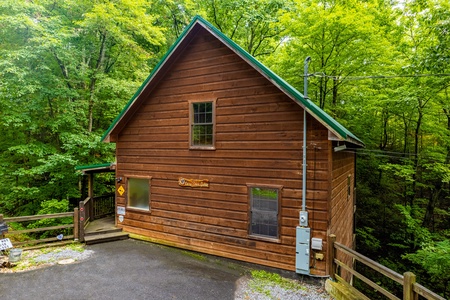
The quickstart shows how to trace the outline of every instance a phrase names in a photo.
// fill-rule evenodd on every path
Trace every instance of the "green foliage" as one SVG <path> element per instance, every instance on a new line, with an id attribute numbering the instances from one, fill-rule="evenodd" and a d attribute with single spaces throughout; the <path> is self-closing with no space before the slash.
<path id="1" fill-rule="evenodd" d="M 114 146 L 100 142 L 99 138 L 151 70 L 147 63 L 159 55 L 156 51 L 164 42 L 164 29 L 155 25 L 155 16 L 147 12 L 151 2 L 145 0 L 112 2 L 70 1 L 57 2 L 44 0 L 31 2 L 6 0 L 0 3 L 0 103 L 1 109 L 0 128 L 3 134 L 0 138 L 0 174 L 4 180 L 0 190 L 0 210 L 11 215 L 31 215 L 37 213 L 40 202 L 49 199 L 75 199 L 80 197 L 78 186 L 79 179 L 74 166 L 114 161 Z"/>
<path id="2" fill-rule="evenodd" d="M 439 242 L 431 243 L 424 245 L 421 249 L 414 253 L 404 255 L 403 257 L 409 260 L 422 267 L 435 285 L 441 285 L 444 291 L 443 296 L 445 297 L 447 296 L 446 291 L 449 291 L 450 275 L 450 242 L 448 239 Z"/>
<path id="3" fill-rule="evenodd" d="M 358 239 L 360 239 L 362 247 L 369 249 L 375 253 L 379 251 L 381 247 L 380 241 L 373 235 L 375 229 L 370 227 L 365 227 L 363 228 L 357 228 L 356 230 L 358 237 Z"/>
<path id="4" fill-rule="evenodd" d="M 37 213 L 38 215 L 49 214 L 61 213 L 69 211 L 69 200 L 60 200 L 53 199 L 40 202 L 40 208 Z M 71 224 L 73 223 L 73 217 L 65 217 L 63 218 L 53 218 L 41 219 L 31 223 L 26 227 L 30 229 L 33 228 L 40 228 Z M 55 236 L 59 234 L 63 234 L 66 235 L 71 233 L 71 229 L 64 229 L 60 230 L 52 230 L 39 233 L 34 238 L 45 238 L 51 236 Z"/>
<path id="5" fill-rule="evenodd" d="M 292 9 L 294 1 L 278 0 L 202 0 L 197 2 L 201 7 L 203 14 L 211 23 L 255 57 L 265 56 L 273 53 L 281 43 L 285 34 L 286 26 L 280 21 L 286 13 Z"/>
<path id="6" fill-rule="evenodd" d="M 100 143 L 101 136 L 150 72 L 196 14 L 201 15 L 298 89 L 302 91 L 304 60 L 308 55 L 312 58 L 309 68 L 309 97 L 366 143 L 366 149 L 357 150 L 357 183 L 356 216 L 357 250 L 399 271 L 414 270 L 425 284 L 432 284 L 444 292 L 449 283 L 439 282 L 432 264 L 446 265 L 434 260 L 448 245 L 441 242 L 450 237 L 450 84 L 447 76 L 450 72 L 450 3 L 445 0 L 401 1 L 401 5 L 383 0 L 356 1 L 204 0 L 138 0 L 134 1 L 40 0 L 1 0 L 0 5 L 0 171 L 0 213 L 11 216 L 67 211 L 69 202 L 79 200 L 81 193 L 78 187 L 80 176 L 74 171 L 75 166 L 115 161 L 114 144 Z M 97 194 L 113 192 L 114 174 L 103 174 L 96 177 L 94 188 Z M 48 220 L 48 226 L 60 221 Z"/>

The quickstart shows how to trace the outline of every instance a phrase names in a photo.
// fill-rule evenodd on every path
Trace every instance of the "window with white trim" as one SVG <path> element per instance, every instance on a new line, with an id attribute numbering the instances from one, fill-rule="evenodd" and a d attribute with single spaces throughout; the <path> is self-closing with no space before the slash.
<path id="1" fill-rule="evenodd" d="M 190 102 L 190 147 L 202 149 L 203 148 L 209 149 L 214 147 L 215 138 L 214 135 L 214 101 L 210 101 L 206 102 Z"/>

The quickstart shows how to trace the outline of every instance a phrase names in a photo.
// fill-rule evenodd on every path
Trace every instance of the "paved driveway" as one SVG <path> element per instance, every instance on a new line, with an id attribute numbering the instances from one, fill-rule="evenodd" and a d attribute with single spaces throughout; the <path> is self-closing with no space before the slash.
<path id="1" fill-rule="evenodd" d="M 0 299 L 59 299 L 121 299 L 125 300 L 144 299 L 221 299 L 234 299 L 235 281 L 244 273 L 245 267 L 228 260 L 208 256 L 203 260 L 188 252 L 130 239 L 129 240 L 93 245 L 86 248 L 96 252 L 88 259 L 77 263 L 66 265 L 56 265 L 46 268 L 20 273 L 0 274 Z"/>

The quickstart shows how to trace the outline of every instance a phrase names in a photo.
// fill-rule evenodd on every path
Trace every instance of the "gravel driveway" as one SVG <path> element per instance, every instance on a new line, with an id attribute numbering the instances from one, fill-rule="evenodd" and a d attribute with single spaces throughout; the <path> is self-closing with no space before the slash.
<path id="1" fill-rule="evenodd" d="M 292 282 L 301 288 L 284 288 L 275 284 L 258 282 L 250 276 L 253 269 L 258 271 L 261 267 L 225 259 L 129 239 L 129 240 L 113 242 L 88 246 L 83 253 L 73 251 L 59 252 L 50 252 L 40 256 L 36 260 L 61 262 L 51 266 L 25 272 L 0 274 L 0 299 L 112 299 L 236 299 L 243 300 L 288 299 L 292 300 L 301 299 L 330 299 L 321 285 L 302 283 L 298 285 L 298 280 Z M 295 277 L 288 271 L 289 277 Z"/>

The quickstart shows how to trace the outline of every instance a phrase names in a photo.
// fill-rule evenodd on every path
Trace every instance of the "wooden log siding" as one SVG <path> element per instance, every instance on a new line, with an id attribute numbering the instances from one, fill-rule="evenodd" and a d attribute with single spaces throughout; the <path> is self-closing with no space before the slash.
<path id="1" fill-rule="evenodd" d="M 353 187 L 355 175 L 354 170 L 354 159 L 355 154 L 347 151 L 341 151 L 332 154 L 333 159 L 332 178 L 331 204 L 330 212 L 330 224 L 332 224 L 330 231 L 336 235 L 336 241 L 344 245 L 349 248 L 353 248 L 353 234 L 354 226 L 353 222 L 354 206 Z M 351 261 L 352 257 L 340 251 L 337 258 L 341 261 L 348 265 L 352 265 Z M 349 281 L 350 274 L 343 269 L 341 276 L 342 277 Z M 350 175 L 350 183 L 351 187 L 349 196 L 348 191 L 348 178 Z"/>
<path id="2" fill-rule="evenodd" d="M 204 35 L 200 32 L 170 69 L 116 138 L 117 176 L 125 179 L 119 184 L 127 186 L 127 177 L 138 176 L 151 176 L 151 196 L 150 213 L 127 208 L 124 222 L 117 224 L 129 232 L 149 237 L 157 242 L 207 253 L 289 270 L 295 270 L 295 228 L 298 224 L 298 213 L 301 207 L 303 115 L 303 110 L 295 103 L 230 50 L 210 35 Z M 315 149 L 313 154 L 308 154 L 307 204 L 314 235 L 326 238 L 328 228 L 329 172 L 329 152 L 328 131 L 317 120 L 308 117 L 308 147 Z M 279 242 L 254 239 L 248 235 L 249 203 L 247 186 L 251 184 L 281 186 L 280 237 Z M 189 126 L 188 113 L 190 100 L 216 101 L 215 113 L 216 135 L 215 150 L 189 150 Z M 194 189 L 178 186 L 178 177 L 210 180 L 209 188 Z M 125 207 L 127 193 L 121 196 L 116 192 L 117 205 Z M 325 262 L 320 262 L 317 274 L 324 274 Z"/>

